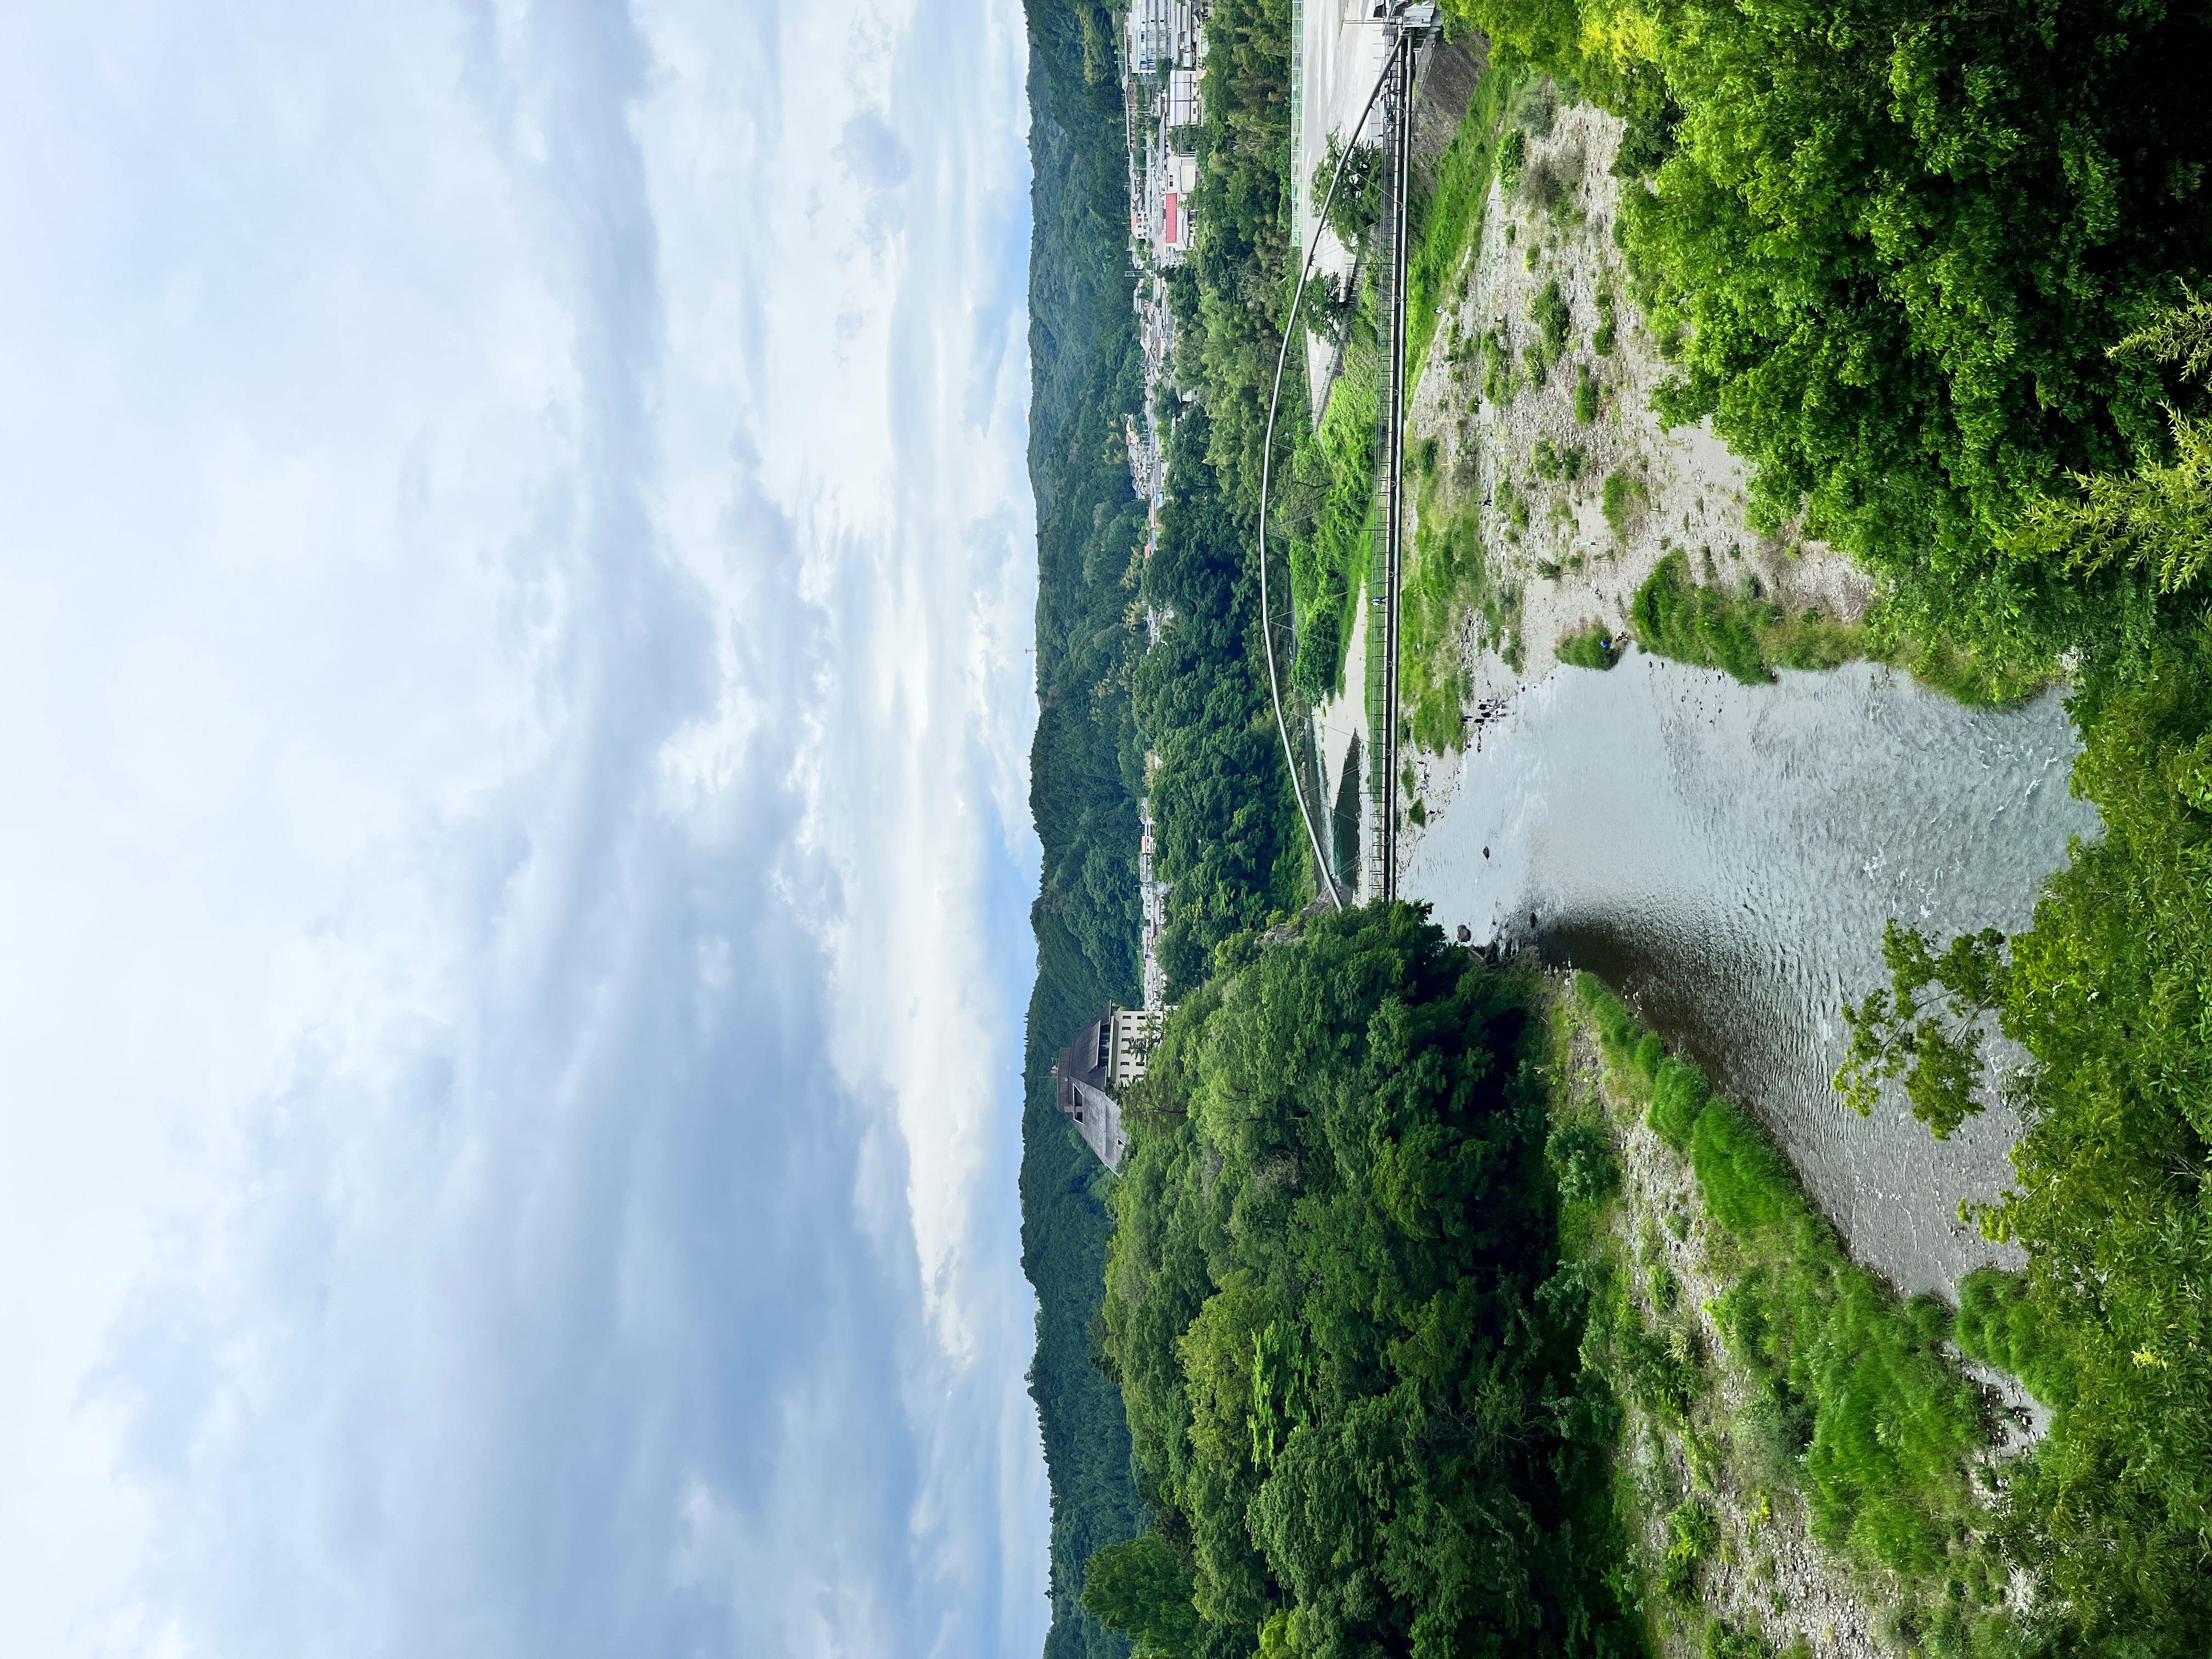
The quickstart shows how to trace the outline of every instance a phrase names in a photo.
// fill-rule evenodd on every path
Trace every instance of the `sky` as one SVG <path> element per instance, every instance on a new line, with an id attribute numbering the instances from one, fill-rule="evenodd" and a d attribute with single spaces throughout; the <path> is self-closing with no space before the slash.
<path id="1" fill-rule="evenodd" d="M 1018 1265 L 1018 1076 L 1037 856 L 1026 811 L 1035 530 L 1026 478 L 1026 61 L 1017 0 L 24 0 L 0 15 L 0 1654 L 1031 1656 L 1044 1631 L 1046 1488 L 1025 1374 L 1035 1315 Z"/>

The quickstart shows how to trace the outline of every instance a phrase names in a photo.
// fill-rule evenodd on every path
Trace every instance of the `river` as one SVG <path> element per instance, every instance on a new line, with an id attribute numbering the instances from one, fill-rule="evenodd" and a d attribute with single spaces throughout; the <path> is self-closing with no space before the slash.
<path id="1" fill-rule="evenodd" d="M 1999 1255 L 1956 1218 L 1958 1203 L 2001 1191 L 2017 1121 L 1996 1106 L 1939 1144 L 1893 1098 L 1862 1120 L 1827 1087 L 1847 1038 L 1838 1009 L 1884 980 L 1880 938 L 1889 917 L 1919 926 L 1938 942 L 1960 931 L 2024 927 L 2045 876 L 2065 860 L 2069 836 L 2096 833 L 2095 811 L 2067 793 L 2075 738 L 2056 693 L 2014 711 L 1968 710 L 1882 667 L 1863 664 L 1747 688 L 1722 675 L 1632 653 L 1610 673 L 1563 668 L 1522 694 L 1466 757 L 1457 791 L 1415 847 L 1400 889 L 1475 939 L 1536 944 L 1547 960 L 1592 969 L 1767 1125 L 1856 1255 L 1909 1292 L 1953 1289 L 1962 1273 Z"/>

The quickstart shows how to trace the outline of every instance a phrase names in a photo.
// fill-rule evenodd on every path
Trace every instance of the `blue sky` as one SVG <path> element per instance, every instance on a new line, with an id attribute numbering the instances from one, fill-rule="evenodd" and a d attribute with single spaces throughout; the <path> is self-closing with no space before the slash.
<path id="1" fill-rule="evenodd" d="M 1019 5 L 366 0 L 33 3 L 0 14 L 0 661 L 2 812 L 0 1281 L 0 1653 L 245 1655 L 1031 1655 L 1043 1635 L 1046 1494 L 1025 1371 L 1034 1316 L 1017 1255 L 1018 1075 L 1036 866 L 1026 805 L 1035 544 L 1025 473 L 1027 166 Z"/>

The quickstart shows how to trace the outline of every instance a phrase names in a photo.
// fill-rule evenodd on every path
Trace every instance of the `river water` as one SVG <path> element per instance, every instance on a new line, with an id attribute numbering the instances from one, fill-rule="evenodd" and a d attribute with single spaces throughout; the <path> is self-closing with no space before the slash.
<path id="1" fill-rule="evenodd" d="M 1990 1198 L 2005 1185 L 2016 1120 L 1994 1107 L 1941 1145 L 1893 1098 L 1862 1120 L 1828 1089 L 1847 1040 L 1839 1007 L 1885 980 L 1880 948 L 1884 921 L 1899 917 L 1941 941 L 1960 931 L 2024 927 L 2044 877 L 2065 860 L 2069 836 L 2096 833 L 2096 813 L 2066 789 L 2075 742 L 2056 693 L 2016 711 L 1971 711 L 1871 664 L 1747 688 L 1719 674 L 1632 653 L 1610 673 L 1563 668 L 1522 694 L 1467 756 L 1457 791 L 1415 847 L 1401 890 L 1477 939 L 1536 944 L 1547 960 L 1592 969 L 1767 1125 L 1856 1254 L 1907 1291 L 1952 1290 L 1966 1269 L 1999 1257 L 1955 1216 L 1960 1200 Z"/>

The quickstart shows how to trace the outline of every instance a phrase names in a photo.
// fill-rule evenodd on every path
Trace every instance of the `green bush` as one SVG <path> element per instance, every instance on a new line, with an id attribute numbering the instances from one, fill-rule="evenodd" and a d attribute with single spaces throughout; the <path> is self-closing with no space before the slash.
<path id="1" fill-rule="evenodd" d="M 1632 526 L 1633 515 L 1644 497 L 1644 486 L 1624 471 L 1615 470 L 1604 482 L 1601 498 L 1603 514 L 1616 539 L 1626 540 Z"/>
<path id="2" fill-rule="evenodd" d="M 1521 87 L 1515 99 L 1510 118 L 1516 131 L 1538 138 L 1547 137 L 1553 130 L 1556 114 L 1557 95 L 1552 85 L 1545 80 L 1534 80 Z"/>
<path id="3" fill-rule="evenodd" d="M 1733 1104 L 1709 1095 L 1689 1134 L 1692 1162 L 1709 1209 L 1723 1224 L 1739 1234 L 1753 1235 L 1782 1226 L 1802 1212 L 1803 1206 L 1792 1171 L 1760 1131 Z"/>
<path id="4" fill-rule="evenodd" d="M 1557 280 L 1552 280 L 1540 291 L 1531 295 L 1528 306 L 1528 319 L 1538 325 L 1547 362 L 1555 361 L 1566 348 L 1571 330 L 1571 311 Z"/>
<path id="5" fill-rule="evenodd" d="M 1712 1096 L 1706 1080 L 1698 1068 L 1672 1057 L 1651 1067 L 1654 1087 L 1647 1122 L 1676 1152 L 1689 1152 L 1694 1129 Z M 1645 1036 L 1638 1045 L 1639 1060 L 1644 1044 L 1658 1045 L 1656 1036 Z"/>
<path id="6" fill-rule="evenodd" d="M 1656 1083 L 1666 1055 L 1663 1043 L 1656 1034 L 1646 1033 L 1637 1040 L 1630 1055 L 1632 1066 L 1648 1087 Z"/>
<path id="7" fill-rule="evenodd" d="M 2039 1401 L 2060 1407 L 2070 1402 L 2073 1395 L 2072 1378 L 2063 1358 L 2046 1339 L 2040 1313 L 2032 1297 L 2026 1276 L 1984 1267 L 1969 1274 L 1961 1285 L 1956 1332 L 1959 1346 L 1970 1358 L 2020 1378 Z"/>
<path id="8" fill-rule="evenodd" d="M 1804 1478 L 1804 1457 L 1812 1438 L 1815 1413 L 1812 1402 L 1792 1389 L 1779 1376 L 1768 1376 L 1746 1406 L 1735 1433 L 1759 1474 L 1774 1486 L 1796 1486 Z"/>
<path id="9" fill-rule="evenodd" d="M 1594 623 L 1561 637 L 1557 643 L 1557 658 L 1562 664 L 1607 672 L 1616 665 L 1621 652 L 1621 642 L 1601 624 Z"/>
<path id="10" fill-rule="evenodd" d="M 1679 550 L 1662 559 L 1640 586 L 1632 603 L 1631 613 L 1638 643 L 1648 652 L 1702 665 L 1719 667 L 1744 684 L 1765 684 L 1773 678 L 1749 602 L 1715 588 L 1698 586 L 1691 580 L 1686 555 Z M 1613 518 L 1613 480 L 1607 480 L 1607 503 L 1608 521 Z"/>
<path id="11" fill-rule="evenodd" d="M 1638 1025 L 1628 1006 L 1588 972 L 1577 972 L 1574 980 L 1575 994 L 1596 1024 L 1602 1045 L 1618 1062 L 1640 1036 Z"/>
<path id="12" fill-rule="evenodd" d="M 1575 401 L 1575 417 L 1578 422 L 1588 424 L 1595 419 L 1600 405 L 1600 383 L 1589 370 L 1582 371 L 1577 389 Z"/>
<path id="13" fill-rule="evenodd" d="M 1531 451 L 1531 469 L 1540 478 L 1572 482 L 1579 478 L 1586 459 L 1586 451 L 1579 445 L 1559 445 L 1547 436 L 1539 436 Z"/>
<path id="14" fill-rule="evenodd" d="M 1711 1510 L 1694 1502 L 1675 1509 L 1667 1518 L 1668 1541 L 1661 1585 L 1662 1593 L 1671 1600 L 1686 1602 L 1694 1595 L 1697 1567 L 1716 1549 L 1718 1540 L 1717 1522 Z"/>
<path id="15" fill-rule="evenodd" d="M 1775 1659 L 1776 1650 L 1756 1632 L 1744 1630 L 1717 1619 L 1707 1625 L 1703 1639 L 1702 1659 Z"/>
<path id="16" fill-rule="evenodd" d="M 1592 1203 L 1603 1197 L 1614 1185 L 1619 1176 L 1602 1132 L 1585 1123 L 1570 1121 L 1555 1126 L 1547 1139 L 1545 1150 L 1547 1161 L 1554 1175 L 1561 1197 L 1571 1203 Z"/>

